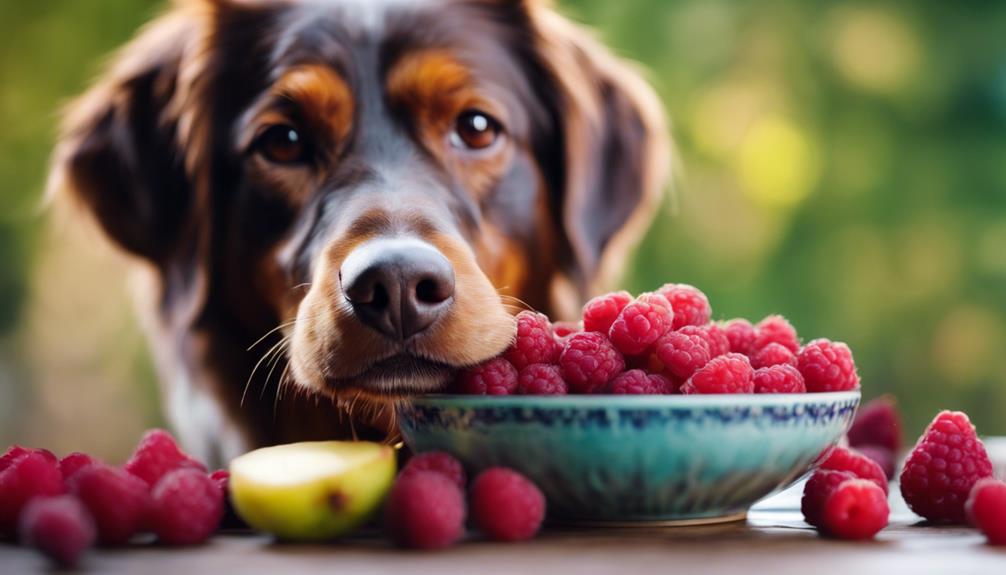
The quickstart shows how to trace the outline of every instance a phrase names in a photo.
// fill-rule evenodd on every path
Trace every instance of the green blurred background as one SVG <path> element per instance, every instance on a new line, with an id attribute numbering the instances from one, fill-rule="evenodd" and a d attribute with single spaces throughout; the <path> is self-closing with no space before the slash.
<path id="1" fill-rule="evenodd" d="M 1006 434 L 1006 33 L 1006 2 L 841 2 L 684 0 L 560 1 L 563 12 L 598 29 L 598 35 L 622 54 L 644 64 L 671 117 L 683 167 L 678 195 L 667 203 L 625 277 L 625 287 L 641 292 L 669 280 L 693 283 L 707 290 L 718 318 L 786 314 L 806 339 L 823 336 L 847 341 L 855 352 L 867 397 L 891 391 L 900 399 L 913 438 L 940 407 L 967 410 L 983 434 Z M 125 455 L 144 427 L 161 423 L 154 376 L 128 293 L 125 262 L 84 227 L 39 208 L 59 105 L 88 85 L 105 56 L 157 11 L 160 3 L 146 0 L 46 0 L 4 3 L 0 17 L 0 413 L 0 445 L 16 441 L 44 445 L 59 451 L 86 449 L 113 459 Z"/>

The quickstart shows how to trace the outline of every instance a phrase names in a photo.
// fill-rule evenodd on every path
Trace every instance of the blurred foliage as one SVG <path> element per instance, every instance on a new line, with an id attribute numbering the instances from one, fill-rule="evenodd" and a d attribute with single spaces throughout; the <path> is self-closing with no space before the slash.
<path id="1" fill-rule="evenodd" d="M 867 396 L 890 391 L 899 397 L 913 434 L 940 408 L 966 409 L 985 434 L 1006 434 L 1006 222 L 1006 16 L 1006 4 L 999 2 L 837 2 L 689 0 L 571 0 L 559 3 L 567 14 L 596 28 L 598 35 L 619 53 L 642 63 L 668 109 L 680 156 L 679 186 L 629 268 L 627 287 L 640 292 L 672 279 L 697 284 L 708 292 L 718 318 L 785 313 L 807 339 L 824 336 L 847 341 L 855 351 Z M 62 359 L 57 332 L 31 327 L 52 320 L 47 311 L 66 289 L 42 290 L 52 279 L 44 263 L 62 243 L 45 241 L 37 210 L 59 105 L 86 85 L 102 59 L 154 13 L 158 3 L 146 0 L 46 0 L 4 3 L 0 31 L 0 273 L 0 407 L 0 439 L 24 439 L 23 419 L 52 409 L 35 387 Z M 153 405 L 152 373 L 132 329 L 111 319 L 103 343 L 112 349 L 83 367 L 100 381 L 140 379 L 143 397 Z M 104 290 L 118 277 L 100 277 L 80 306 L 111 297 Z M 88 342 L 88 315 L 70 312 L 80 341 Z M 113 309 L 124 309 L 125 293 L 115 292 Z M 122 368 L 118 346 L 127 351 L 129 369 Z M 52 347 L 51 355 L 29 352 L 37 346 Z M 135 426 L 145 425 L 155 412 L 152 407 Z"/>

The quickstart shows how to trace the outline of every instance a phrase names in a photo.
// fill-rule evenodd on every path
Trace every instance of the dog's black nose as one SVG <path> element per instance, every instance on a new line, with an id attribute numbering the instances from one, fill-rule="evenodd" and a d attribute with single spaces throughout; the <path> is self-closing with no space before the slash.
<path id="1" fill-rule="evenodd" d="M 438 250 L 419 240 L 389 239 L 368 242 L 357 248 L 344 260 L 340 272 L 340 279 L 345 296 L 362 322 L 392 339 L 404 340 L 430 327 L 452 303 L 455 286 L 455 277 L 452 265 Z"/>

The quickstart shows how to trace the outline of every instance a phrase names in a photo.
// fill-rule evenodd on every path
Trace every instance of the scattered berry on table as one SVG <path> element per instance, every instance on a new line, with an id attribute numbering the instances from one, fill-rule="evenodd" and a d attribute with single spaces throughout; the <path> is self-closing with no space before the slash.
<path id="1" fill-rule="evenodd" d="M 99 463 L 83 468 L 73 475 L 69 482 L 69 489 L 85 506 L 94 520 L 100 544 L 107 545 L 120 545 L 126 543 L 143 527 L 150 504 L 149 488 L 143 480 L 118 468 Z"/>
<path id="2" fill-rule="evenodd" d="M 128 472 L 142 479 L 152 488 L 164 475 L 173 470 L 183 468 L 190 468 L 206 473 L 205 466 L 181 450 L 168 432 L 162 429 L 153 429 L 146 432 L 141 439 L 135 451 L 123 467 Z"/>
<path id="3" fill-rule="evenodd" d="M 77 566 L 81 555 L 94 544 L 95 536 L 95 526 L 86 508 L 77 498 L 71 495 L 53 496 L 35 498 L 28 503 L 22 513 L 19 524 L 19 536 L 22 543 L 40 551 L 61 566 L 71 568 Z"/>
<path id="4" fill-rule="evenodd" d="M 662 336 L 671 330 L 674 320 L 674 312 L 666 299 L 658 294 L 644 293 L 624 307 L 610 327 L 608 335 L 613 345 L 624 355 L 637 355 L 646 352 Z"/>
<path id="5" fill-rule="evenodd" d="M 673 329 L 677 330 L 685 326 L 702 326 L 709 322 L 711 315 L 711 307 L 705 294 L 696 287 L 686 284 L 666 284 L 657 291 L 670 303 L 674 313 L 674 320 Z"/>
<path id="6" fill-rule="evenodd" d="M 873 481 L 886 493 L 888 492 L 888 484 L 886 476 L 879 464 L 862 454 L 848 448 L 840 446 L 832 447 L 819 464 L 819 469 L 846 471 L 852 473 L 858 478 Z"/>
<path id="7" fill-rule="evenodd" d="M 890 513 L 886 493 L 873 482 L 865 479 L 852 479 L 841 482 L 826 498 L 822 512 L 820 529 L 824 534 L 842 539 L 855 540 L 871 539 L 888 524 Z"/>
<path id="8" fill-rule="evenodd" d="M 981 479 L 992 476 L 993 468 L 986 451 L 967 415 L 961 412 L 942 411 L 930 424 L 906 460 L 900 476 L 900 485 L 902 496 L 913 512 L 931 521 L 961 524 L 965 522 L 964 504 L 974 484 Z"/>
<path id="9" fill-rule="evenodd" d="M 750 359 L 752 366 L 756 369 L 784 364 L 797 367 L 797 356 L 787 348 L 780 344 L 772 342 L 751 355 Z"/>
<path id="10" fill-rule="evenodd" d="M 965 508 L 968 520 L 984 534 L 991 545 L 1006 546 L 1006 483 L 1000 480 L 992 478 L 984 478 L 975 483 L 966 502 Z"/>
<path id="11" fill-rule="evenodd" d="M 779 343 L 794 353 L 798 352 L 800 348 L 799 338 L 795 329 L 785 317 L 778 315 L 770 315 L 762 320 L 755 326 L 756 334 L 755 339 L 752 345 L 752 352 L 759 350 L 770 343 Z"/>
<path id="12" fill-rule="evenodd" d="M 546 364 L 533 364 L 520 371 L 518 378 L 517 393 L 524 395 L 568 395 L 568 386 L 562 375 L 558 366 Z"/>
<path id="13" fill-rule="evenodd" d="M 553 333 L 551 323 L 545 315 L 530 311 L 522 311 L 516 317 L 516 339 L 509 349 L 503 355 L 518 371 L 534 363 L 554 363 L 560 351 L 560 346 Z"/>
<path id="14" fill-rule="evenodd" d="M 902 448 L 902 424 L 895 400 L 892 396 L 882 396 L 872 400 L 860 408 L 848 433 L 849 444 L 855 447 L 866 445 L 877 445 L 896 453 Z"/>
<path id="15" fill-rule="evenodd" d="M 753 375 L 754 393 L 762 394 L 771 393 L 805 393 L 806 389 L 803 377 L 796 368 L 788 364 L 783 364 L 755 369 Z"/>
<path id="16" fill-rule="evenodd" d="M 35 448 L 28 448 L 18 445 L 12 445 L 0 458 L 0 471 L 4 470 L 15 460 L 29 453 L 36 453 L 40 454 L 46 459 L 58 464 L 58 460 L 52 452 L 48 450 Z"/>
<path id="17" fill-rule="evenodd" d="M 515 392 L 517 385 L 518 371 L 509 361 L 501 357 L 496 357 L 476 366 L 468 368 L 459 373 L 455 383 L 455 388 L 458 393 L 476 395 L 509 395 Z"/>
<path id="18" fill-rule="evenodd" d="M 818 469 L 810 477 L 805 484 L 801 504 L 801 511 L 806 522 L 815 527 L 821 528 L 823 522 L 823 512 L 826 499 L 840 484 L 848 480 L 858 479 L 856 475 L 848 471 Z"/>
<path id="19" fill-rule="evenodd" d="M 711 358 L 708 342 L 704 337 L 679 331 L 674 331 L 666 334 L 655 343 L 653 357 L 660 363 L 655 366 L 662 372 L 681 379 L 686 379 L 709 362 Z"/>
<path id="20" fill-rule="evenodd" d="M 464 496 L 460 487 L 451 479 L 444 474 L 430 471 L 421 471 L 398 477 L 385 502 L 385 527 L 392 540 L 400 546 L 422 549 L 438 549 L 450 546 L 463 536 L 466 511 Z"/>
<path id="21" fill-rule="evenodd" d="M 94 464 L 101 463 L 101 461 L 87 454 L 79 452 L 73 452 L 60 459 L 58 465 L 64 480 L 68 479 L 79 470 Z"/>
<path id="22" fill-rule="evenodd" d="M 754 351 L 754 344 L 757 337 L 757 333 L 754 327 L 748 320 L 739 318 L 730 320 L 723 325 L 723 330 L 729 342 L 730 352 L 748 355 Z"/>
<path id="23" fill-rule="evenodd" d="M 858 445 L 854 448 L 864 456 L 876 462 L 884 472 L 886 477 L 889 481 L 893 479 L 895 475 L 897 463 L 895 453 L 883 446 L 877 445 Z"/>
<path id="24" fill-rule="evenodd" d="M 682 394 L 715 394 L 754 393 L 753 370 L 747 357 L 739 354 L 730 353 L 713 359 L 689 378 L 681 388 Z"/>
<path id="25" fill-rule="evenodd" d="M 559 358 L 559 365 L 562 377 L 571 389 L 580 393 L 591 393 L 600 389 L 624 369 L 625 365 L 624 358 L 604 335 L 596 332 L 586 332 L 572 335 L 567 341 Z"/>
<path id="26" fill-rule="evenodd" d="M 38 450 L 30 450 L 12 459 L 0 473 L 0 535 L 13 533 L 17 530 L 18 518 L 25 505 L 34 498 L 64 494 L 65 488 L 63 479 L 55 459 Z"/>
<path id="27" fill-rule="evenodd" d="M 148 517 L 150 526 L 161 542 L 170 545 L 196 545 L 204 542 L 219 528 L 224 512 L 224 498 L 218 484 L 203 471 L 191 468 L 181 468 L 168 473 L 161 478 L 151 492 L 151 505 Z"/>
<path id="28" fill-rule="evenodd" d="M 633 300 L 633 296 L 624 291 L 618 291 L 595 297 L 587 302 L 583 309 L 583 331 L 593 331 L 608 334 L 610 328 L 622 310 Z"/>
<path id="29" fill-rule="evenodd" d="M 821 338 L 808 343 L 798 354 L 798 367 L 805 380 L 806 387 L 809 392 L 826 392 L 845 391 L 857 389 L 860 381 L 851 352 L 846 344 Z"/>
<path id="30" fill-rule="evenodd" d="M 458 459 L 448 453 L 441 451 L 432 451 L 418 454 L 410 458 L 399 475 L 405 475 L 413 473 L 430 471 L 442 474 L 463 489 L 467 484 L 467 476 L 463 466 Z"/>
<path id="31" fill-rule="evenodd" d="M 508 468 L 496 467 L 485 470 L 476 477 L 472 484 L 470 496 L 471 512 L 474 523 L 480 530 L 492 539 L 503 541 L 519 541 L 529 539 L 537 533 L 545 516 L 546 504 L 545 498 L 536 485 L 522 475 Z"/>

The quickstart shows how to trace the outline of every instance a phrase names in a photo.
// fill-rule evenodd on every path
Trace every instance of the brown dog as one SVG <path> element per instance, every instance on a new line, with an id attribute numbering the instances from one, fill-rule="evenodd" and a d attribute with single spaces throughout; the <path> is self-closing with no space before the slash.
<path id="1" fill-rule="evenodd" d="M 67 192 L 89 210 L 114 243 L 146 263 L 153 276 L 150 333 L 169 418 L 189 451 L 210 461 L 225 460 L 255 446 L 303 439 L 387 433 L 389 398 L 440 389 L 456 369 L 493 357 L 509 344 L 517 301 L 556 316 L 566 315 L 599 285 L 647 225 L 666 177 L 668 152 L 661 109 L 653 93 L 633 72 L 569 22 L 535 0 L 193 0 L 177 3 L 125 47 L 106 74 L 69 109 L 54 159 L 50 190 Z"/>

